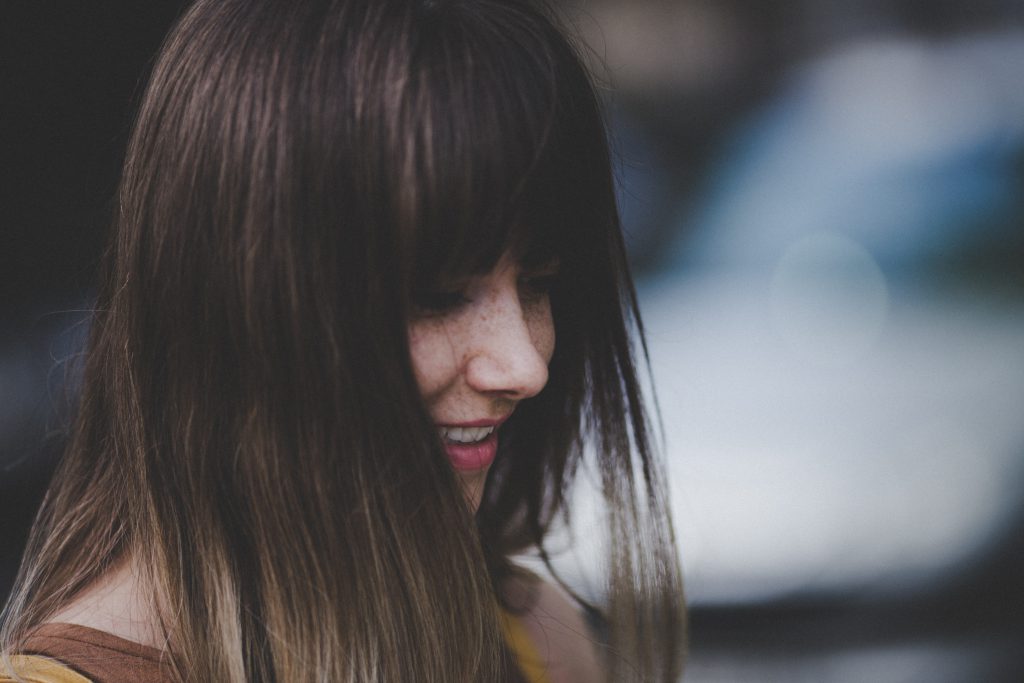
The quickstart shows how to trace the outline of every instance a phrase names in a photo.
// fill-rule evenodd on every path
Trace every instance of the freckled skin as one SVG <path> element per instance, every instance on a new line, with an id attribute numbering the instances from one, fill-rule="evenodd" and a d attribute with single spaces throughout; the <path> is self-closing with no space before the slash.
<path id="1" fill-rule="evenodd" d="M 548 296 L 523 287 L 521 267 L 506 257 L 499 262 L 491 273 L 472 282 L 464 294 L 468 301 L 451 310 L 418 318 L 409 322 L 410 352 L 418 387 L 429 412 L 436 424 L 464 423 L 484 419 L 500 419 L 511 413 L 518 402 L 536 395 L 547 383 L 549 363 L 554 350 L 555 334 Z M 479 504 L 487 472 L 485 468 L 477 471 L 457 471 L 474 512 Z"/>

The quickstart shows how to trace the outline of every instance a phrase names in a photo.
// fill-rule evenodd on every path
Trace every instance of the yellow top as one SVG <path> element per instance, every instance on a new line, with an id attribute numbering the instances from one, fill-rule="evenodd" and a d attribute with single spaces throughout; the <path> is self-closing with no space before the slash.
<path id="1" fill-rule="evenodd" d="M 549 683 L 544 664 L 522 623 L 512 615 L 502 612 L 502 622 L 506 639 L 510 646 L 528 683 Z M 12 655 L 9 659 L 11 667 L 26 683 L 93 683 L 91 680 L 49 658 L 31 655 Z M 5 662 L 0 658 L 0 683 L 18 683 L 18 679 L 10 676 Z"/>
<path id="2" fill-rule="evenodd" d="M 92 683 L 89 679 L 49 659 L 43 657 L 26 655 L 14 655 L 9 658 L 11 665 L 21 678 L 30 683 Z M 17 679 L 9 677 L 5 671 L 6 665 L 0 660 L 0 683 L 15 683 Z"/>
<path id="3" fill-rule="evenodd" d="M 503 610 L 501 617 L 506 639 L 518 662 L 520 668 L 524 674 L 528 683 L 549 683 L 545 665 L 521 621 Z"/>

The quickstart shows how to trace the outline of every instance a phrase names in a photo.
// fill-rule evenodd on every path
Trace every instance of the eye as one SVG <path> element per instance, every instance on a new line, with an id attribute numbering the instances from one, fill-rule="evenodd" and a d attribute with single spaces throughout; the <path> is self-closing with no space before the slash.
<path id="1" fill-rule="evenodd" d="M 454 311 L 471 301 L 462 290 L 447 291 L 443 290 L 430 291 L 418 292 L 413 301 L 417 312 L 425 316 L 438 315 Z"/>
<path id="2" fill-rule="evenodd" d="M 549 272 L 540 274 L 524 276 L 520 280 L 520 287 L 523 292 L 524 299 L 528 301 L 535 301 L 550 295 L 558 280 L 558 276 L 557 272 Z"/>

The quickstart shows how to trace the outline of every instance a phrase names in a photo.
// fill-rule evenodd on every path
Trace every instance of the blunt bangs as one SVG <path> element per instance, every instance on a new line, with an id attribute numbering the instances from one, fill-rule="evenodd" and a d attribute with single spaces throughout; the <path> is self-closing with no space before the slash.
<path id="1" fill-rule="evenodd" d="M 594 149 L 605 149 L 604 130 L 588 79 L 570 45 L 534 10 L 506 3 L 480 11 L 480 3 L 438 2 L 421 8 L 410 20 L 407 77 L 401 81 L 400 108 L 393 134 L 383 139 L 390 148 L 380 155 L 395 160 L 387 187 L 391 189 L 400 247 L 406 253 L 408 297 L 417 289 L 430 288 L 489 272 L 505 252 L 510 252 L 526 266 L 570 260 L 596 226 L 587 214 L 608 203 L 597 198 L 605 189 L 594 173 L 603 165 L 594 159 Z"/>

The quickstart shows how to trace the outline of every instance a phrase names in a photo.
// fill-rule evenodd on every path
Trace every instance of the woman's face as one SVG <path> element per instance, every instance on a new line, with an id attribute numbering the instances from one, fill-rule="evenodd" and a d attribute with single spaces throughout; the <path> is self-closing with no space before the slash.
<path id="1" fill-rule="evenodd" d="M 446 291 L 426 294 L 419 304 L 420 311 L 409 324 L 410 354 L 420 392 L 443 440 L 449 460 L 463 484 L 473 510 L 478 508 L 487 474 L 496 454 L 501 424 L 513 413 L 518 402 L 536 395 L 545 386 L 555 341 L 548 291 L 557 267 L 553 265 L 530 273 L 506 256 L 488 274 Z"/>

